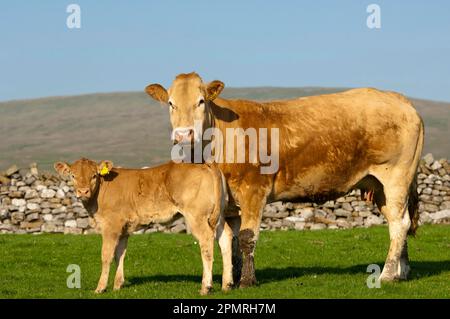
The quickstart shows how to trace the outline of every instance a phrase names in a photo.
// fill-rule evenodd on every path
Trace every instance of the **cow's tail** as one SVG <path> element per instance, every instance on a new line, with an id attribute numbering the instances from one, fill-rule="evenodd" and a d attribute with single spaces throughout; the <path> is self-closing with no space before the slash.
<path id="1" fill-rule="evenodd" d="M 417 190 L 417 175 L 415 175 L 413 181 L 410 186 L 408 200 L 408 210 L 411 222 L 410 229 L 409 227 L 408 234 L 414 236 L 419 225 L 418 226 L 419 218 L 419 198 Z"/>
<path id="2" fill-rule="evenodd" d="M 211 228 L 215 229 L 223 215 L 225 209 L 228 203 L 228 197 L 227 186 L 225 178 L 222 172 L 216 167 L 212 169 L 215 173 L 214 180 L 215 181 L 214 190 L 216 200 L 214 205 L 214 209 L 208 220 L 208 222 Z"/>
<path id="3" fill-rule="evenodd" d="M 419 225 L 419 197 L 417 189 L 417 171 L 420 160 L 420 157 L 422 152 L 424 140 L 424 127 L 423 122 L 421 119 L 420 124 L 419 134 L 416 148 L 414 165 L 415 173 L 412 181 L 409 188 L 408 201 L 408 210 L 411 222 L 410 227 L 407 234 L 414 236 Z"/>

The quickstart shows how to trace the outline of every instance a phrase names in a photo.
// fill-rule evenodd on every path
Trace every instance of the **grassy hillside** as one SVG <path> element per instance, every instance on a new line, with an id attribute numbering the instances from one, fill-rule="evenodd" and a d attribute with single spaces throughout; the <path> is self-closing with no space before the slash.
<path id="1" fill-rule="evenodd" d="M 151 100 L 144 92 L 132 92 L 128 93 L 117 93 L 95 94 L 65 97 L 54 97 L 31 100 L 0 102 L 0 171 L 13 163 L 26 167 L 31 161 L 36 161 L 42 169 L 50 169 L 53 162 L 57 160 L 66 160 L 71 161 L 82 156 L 98 159 L 112 159 L 117 165 L 128 166 L 144 166 L 159 163 L 169 159 L 170 143 L 169 139 L 170 131 L 167 108 Z M 425 120 L 426 130 L 425 152 L 431 152 L 437 157 L 450 157 L 450 103 L 435 102 L 413 99 L 418 110 Z M 336 92 L 342 90 L 337 88 L 263 88 L 233 88 L 225 89 L 223 96 L 227 97 L 263 100 L 288 98 Z"/>

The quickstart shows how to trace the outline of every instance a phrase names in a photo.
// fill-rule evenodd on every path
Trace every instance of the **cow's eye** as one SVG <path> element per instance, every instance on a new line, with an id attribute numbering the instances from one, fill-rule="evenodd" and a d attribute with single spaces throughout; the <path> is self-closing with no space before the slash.
<path id="1" fill-rule="evenodd" d="M 175 107 L 171 101 L 167 102 L 169 103 L 169 105 L 173 111 L 175 108 Z"/>
<path id="2" fill-rule="evenodd" d="M 198 103 L 198 105 L 199 107 L 203 105 L 205 103 L 204 99 L 201 99 Z"/>

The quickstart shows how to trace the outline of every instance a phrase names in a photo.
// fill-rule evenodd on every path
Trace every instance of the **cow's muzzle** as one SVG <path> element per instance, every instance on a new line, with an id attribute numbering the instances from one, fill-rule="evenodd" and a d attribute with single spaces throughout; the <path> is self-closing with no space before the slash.
<path id="1" fill-rule="evenodd" d="M 172 139 L 174 143 L 175 144 L 191 144 L 194 140 L 194 129 L 192 128 L 177 128 L 173 130 L 172 135 Z"/>

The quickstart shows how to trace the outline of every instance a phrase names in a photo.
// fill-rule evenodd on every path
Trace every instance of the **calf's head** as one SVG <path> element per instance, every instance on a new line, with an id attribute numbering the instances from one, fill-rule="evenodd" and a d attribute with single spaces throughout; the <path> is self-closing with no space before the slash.
<path id="1" fill-rule="evenodd" d="M 102 161 L 98 163 L 88 159 L 83 158 L 76 161 L 72 165 L 65 162 L 58 162 L 54 164 L 54 168 L 62 176 L 70 177 L 74 184 L 75 191 L 77 197 L 84 201 L 88 200 L 96 193 L 99 186 L 101 176 L 108 175 L 114 164 L 110 161 Z"/>
<path id="2" fill-rule="evenodd" d="M 210 109 L 211 102 L 220 94 L 225 85 L 220 81 L 213 81 L 209 83 L 204 83 L 199 75 L 195 73 L 181 74 L 177 76 L 168 90 L 159 84 L 151 84 L 146 87 L 145 91 L 154 99 L 168 105 L 170 109 L 169 111 L 172 128 L 172 133 L 171 138 L 174 144 L 191 144 L 200 142 L 203 131 L 212 126 L 212 115 Z"/>

